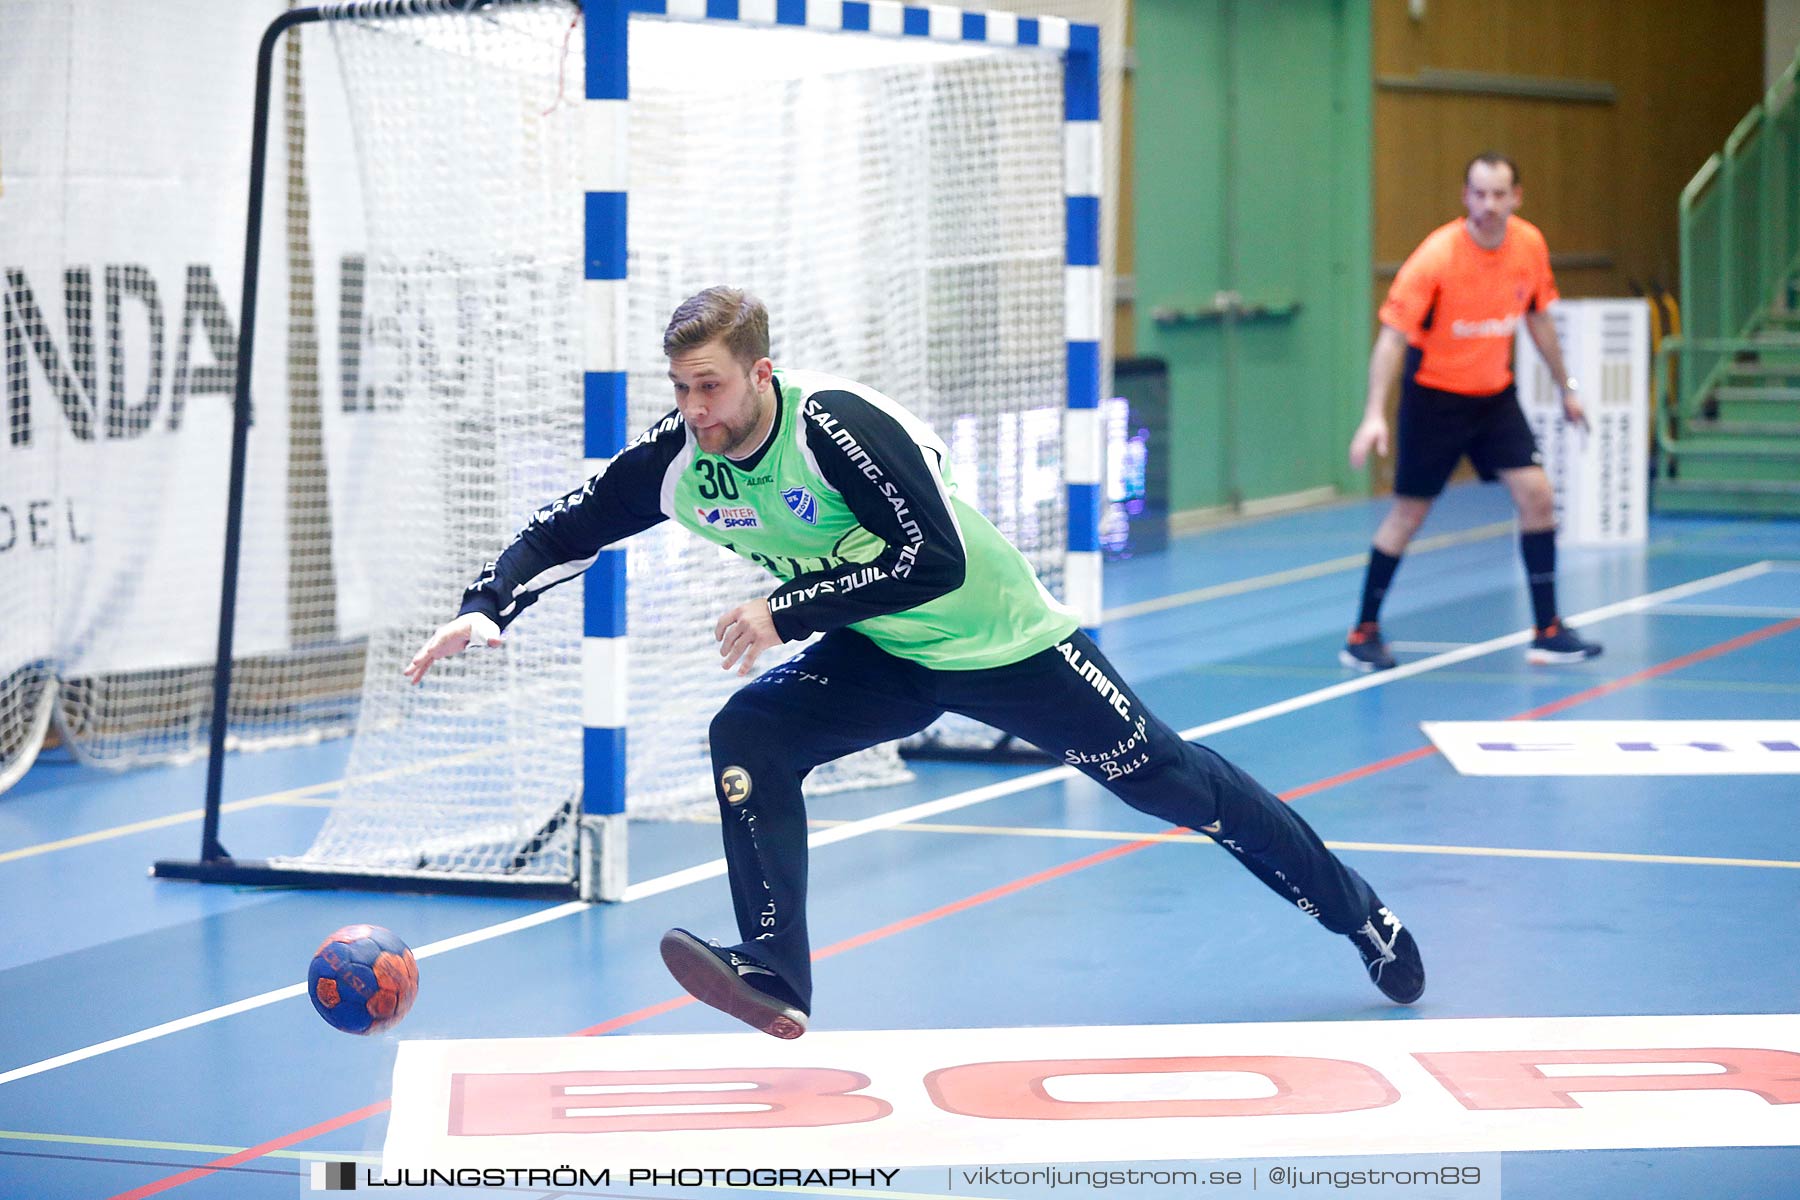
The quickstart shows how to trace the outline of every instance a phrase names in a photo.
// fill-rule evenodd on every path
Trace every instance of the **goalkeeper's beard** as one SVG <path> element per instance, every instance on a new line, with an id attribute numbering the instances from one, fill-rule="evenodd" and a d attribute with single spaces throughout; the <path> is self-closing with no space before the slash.
<path id="1" fill-rule="evenodd" d="M 721 422 L 713 430 L 724 434 L 723 442 L 715 447 L 707 447 L 703 441 L 700 446 L 703 452 L 727 456 L 735 454 L 741 458 L 757 448 L 749 443 L 764 415 L 764 398 L 758 393 L 753 379 L 748 382 L 749 394 L 753 400 L 746 415 L 740 424 Z M 700 440 L 699 432 L 694 430 L 696 441 Z"/>

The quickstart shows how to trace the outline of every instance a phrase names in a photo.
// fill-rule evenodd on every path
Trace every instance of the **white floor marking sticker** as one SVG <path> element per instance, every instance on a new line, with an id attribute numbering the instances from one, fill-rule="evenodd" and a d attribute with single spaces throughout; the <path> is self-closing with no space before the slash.
<path id="1" fill-rule="evenodd" d="M 513 1167 L 579 1162 L 595 1167 L 903 1167 L 995 1163 L 1169 1162 L 1233 1158 L 1800 1144 L 1800 1015 L 1771 1015 L 1488 1019 L 814 1033 L 792 1043 L 746 1034 L 402 1042 L 397 1060 L 384 1168 Z"/>
<path id="2" fill-rule="evenodd" d="M 1800 720 L 1661 720 L 1551 721 L 1422 722 L 1421 729 L 1458 772 L 1466 776 L 1630 776 L 1800 774 Z"/>

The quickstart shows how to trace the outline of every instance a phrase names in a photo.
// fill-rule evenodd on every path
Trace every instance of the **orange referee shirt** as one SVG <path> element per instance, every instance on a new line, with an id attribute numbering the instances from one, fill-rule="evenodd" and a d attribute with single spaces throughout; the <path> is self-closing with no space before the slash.
<path id="1" fill-rule="evenodd" d="M 1467 395 L 1492 395 L 1512 383 L 1511 362 L 1515 328 L 1522 313 L 1546 308 L 1558 295 L 1543 234 L 1532 224 L 1516 216 L 1509 218 L 1505 238 L 1496 250 L 1483 249 L 1470 236 L 1461 217 L 1430 233 L 1401 267 L 1379 312 L 1380 323 L 1399 329 L 1423 355 L 1415 380 L 1422 386 Z"/>

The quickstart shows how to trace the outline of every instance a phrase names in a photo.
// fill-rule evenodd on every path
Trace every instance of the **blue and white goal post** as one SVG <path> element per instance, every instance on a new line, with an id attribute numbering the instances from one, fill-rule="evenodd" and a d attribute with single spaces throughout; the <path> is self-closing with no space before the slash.
<path id="1" fill-rule="evenodd" d="M 425 530 L 377 561 L 433 552 L 418 586 L 376 581 L 368 631 L 369 666 L 355 743 L 337 803 L 312 849 L 291 859 L 233 860 L 219 843 L 217 821 L 230 669 L 220 670 L 201 862 L 157 864 L 157 874 L 191 878 L 615 900 L 626 896 L 627 818 L 714 802 L 705 726 L 735 684 L 704 637 L 717 613 L 768 586 L 766 576 L 664 525 L 607 550 L 508 629 L 505 650 L 448 660 L 417 690 L 394 682 L 420 637 L 455 610 L 455 591 L 538 506 L 602 467 L 670 406 L 659 334 L 675 302 L 712 283 L 742 285 L 770 303 L 775 360 L 859 378 L 919 412 L 949 443 L 959 486 L 1016 543 L 1095 635 L 1101 619 L 1102 154 L 1099 29 L 1067 20 L 868 0 L 586 0 L 577 34 L 570 4 L 541 0 L 371 0 L 286 13 L 263 45 L 298 23 L 328 22 L 362 146 L 389 147 L 420 162 L 361 162 L 365 207 L 399 203 L 405 220 L 368 219 L 365 329 L 388 352 L 364 356 L 360 386 L 386 402 L 344 420 L 342 438 L 393 438 L 344 457 L 377 470 L 388 517 L 413 505 Z M 268 108 L 266 68 L 259 89 L 231 513 L 219 661 L 229 665 L 263 164 Z M 405 489 L 407 447 L 424 439 L 473 474 Z M 844 787 L 902 769 L 892 748 L 845 768 Z M 580 222 L 581 238 L 535 246 L 524 240 L 556 214 Z M 482 47 L 491 32 L 506 48 L 526 44 L 530 72 Z M 561 177 L 565 157 L 569 194 L 525 196 L 529 181 Z M 544 294 L 567 257 L 568 304 L 545 303 Z M 496 495 L 489 510 L 442 514 L 470 494 Z M 410 33 L 366 52 L 357 45 L 403 25 Z M 510 167 L 433 173 L 444 160 Z"/>

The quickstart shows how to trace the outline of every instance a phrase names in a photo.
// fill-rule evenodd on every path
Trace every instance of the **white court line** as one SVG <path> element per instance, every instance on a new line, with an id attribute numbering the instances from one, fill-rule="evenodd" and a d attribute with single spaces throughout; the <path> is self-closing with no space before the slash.
<path id="1" fill-rule="evenodd" d="M 306 995 L 304 982 L 288 986 L 201 1012 L 1 1073 L 0 1084 L 27 1077 L 255 1009 L 282 1000 Z M 572 901 L 511 920 L 435 942 L 414 951 L 415 959 L 422 959 L 571 916 L 590 907 L 586 902 Z"/>
<path id="2" fill-rule="evenodd" d="M 1368 562 L 1368 551 L 1252 577 L 1214 585 L 1103 610 L 1102 623 L 1159 612 L 1221 598 L 1243 594 L 1285 584 L 1304 581 L 1342 572 L 1362 569 Z M 1419 538 L 1408 547 L 1409 555 L 1481 541 L 1510 532 L 1516 526 L 1509 520 L 1460 531 Z"/>
<path id="3" fill-rule="evenodd" d="M 1534 632 L 1524 630 L 1323 688 L 1180 732 L 1184 739 L 1193 740 L 1271 719 L 1527 642 Z M 1070 766 L 1058 766 L 990 785 L 870 817 L 810 834 L 807 845 L 817 848 L 963 808 L 992 799 L 1075 777 L 1078 773 Z M 305 985 L 295 984 L 0 1073 L 1 1085 L 304 994 Z M 1588 625 L 1763 575 L 1773 564 L 1767 560 L 1570 616 L 1570 624 Z M 590 906 L 575 900 L 508 921 L 429 944 L 414 953 L 421 959 L 575 915 Z M 635 901 L 726 874 L 722 858 L 627 887 L 622 900 Z"/>
<path id="4" fill-rule="evenodd" d="M 1800 617 L 1800 608 L 1769 606 L 1743 606 L 1724 604 L 1674 604 L 1658 606 L 1657 615 L 1725 617 L 1736 617 L 1760 619 L 1784 619 Z"/>

